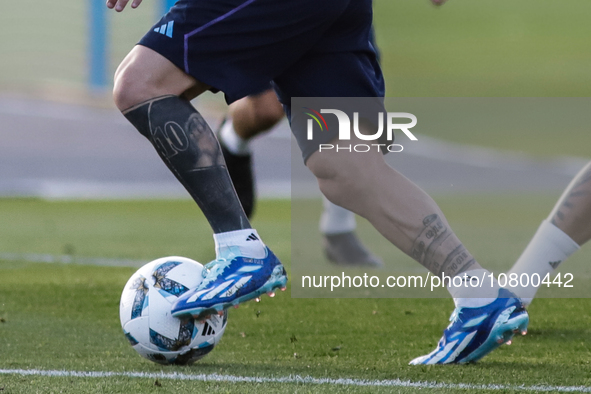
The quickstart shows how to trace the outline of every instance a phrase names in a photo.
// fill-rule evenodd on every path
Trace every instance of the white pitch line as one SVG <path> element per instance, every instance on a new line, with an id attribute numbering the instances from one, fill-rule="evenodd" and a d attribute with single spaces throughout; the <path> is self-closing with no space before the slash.
<path id="1" fill-rule="evenodd" d="M 391 380 L 368 380 L 345 378 L 316 378 L 308 376 L 293 375 L 282 377 L 257 377 L 211 374 L 191 374 L 173 373 L 117 372 L 86 371 L 44 370 L 0 369 L 0 373 L 6 375 L 11 374 L 27 376 L 64 377 L 97 378 L 126 377 L 133 378 L 166 379 L 188 381 L 243 383 L 289 383 L 315 385 L 367 386 L 372 387 L 400 387 L 432 389 L 494 390 L 496 391 L 509 390 L 543 392 L 582 392 L 591 393 L 591 386 L 567 386 L 535 385 L 531 386 L 521 385 L 487 384 L 445 383 L 415 381 L 395 379 Z"/>

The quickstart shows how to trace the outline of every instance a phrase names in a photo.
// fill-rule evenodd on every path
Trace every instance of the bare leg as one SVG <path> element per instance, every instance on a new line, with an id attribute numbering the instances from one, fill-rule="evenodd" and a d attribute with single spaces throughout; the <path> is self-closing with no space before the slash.
<path id="1" fill-rule="evenodd" d="M 352 153 L 329 151 L 321 153 L 316 152 L 307 160 L 307 165 L 317 177 L 321 191 L 331 201 L 368 219 L 379 232 L 397 247 L 420 263 L 436 275 L 444 273 L 450 277 L 465 271 L 482 268 L 462 244 L 451 229 L 439 207 L 428 195 L 413 183 L 395 170 L 387 165 L 380 152 Z"/>
<path id="2" fill-rule="evenodd" d="M 279 122 L 285 116 L 282 108 L 273 90 L 268 90 L 260 94 L 248 96 L 230 105 L 230 117 L 225 120 L 217 134 L 228 169 L 241 203 L 247 216 L 252 217 L 255 206 L 255 184 L 250 144 L 252 138 L 269 130 Z"/>
<path id="3" fill-rule="evenodd" d="M 330 150 L 321 153 L 317 151 L 310 156 L 306 164 L 317 178 L 321 190 L 329 200 L 368 219 L 377 230 L 397 247 L 420 263 L 437 276 L 460 277 L 464 285 L 459 286 L 447 285 L 456 305 L 451 321 L 434 351 L 411 361 L 411 365 L 444 363 L 476 360 L 504 343 L 509 343 L 515 332 L 525 333 L 528 321 L 527 313 L 519 300 L 493 280 L 491 286 L 471 287 L 472 278 L 488 275 L 487 271 L 480 266 L 455 235 L 438 206 L 428 195 L 406 178 L 386 164 L 381 153 L 376 151 L 362 153 Z M 476 345 L 479 352 L 469 348 Z M 479 316 L 476 320 L 470 316 Z M 353 143 L 362 141 L 346 141 Z"/>
<path id="4" fill-rule="evenodd" d="M 234 129 L 237 135 L 243 139 L 248 140 L 255 136 L 270 130 L 284 117 L 284 111 L 273 90 L 268 90 L 257 95 L 253 95 L 237 101 L 230 106 L 230 116 L 232 119 Z"/>
<path id="5" fill-rule="evenodd" d="M 186 74 L 165 58 L 151 49 L 138 45 L 132 49 L 119 66 L 115 74 L 115 80 L 113 97 L 118 108 L 122 111 L 126 110 L 140 103 L 153 98 L 168 95 L 182 96 L 190 100 L 210 88 Z"/>
<path id="6" fill-rule="evenodd" d="M 321 153 L 317 151 L 310 156 L 306 164 L 317 178 L 321 190 L 329 200 L 368 219 L 376 229 L 396 246 L 438 276 L 461 278 L 464 285 L 458 287 L 447 284 L 456 305 L 451 321 L 434 351 L 411 361 L 410 365 L 462 362 L 477 360 L 504 343 L 509 343 L 515 332 L 526 333 L 528 316 L 520 301 L 505 289 L 501 289 L 496 281 L 492 281 L 492 286 L 471 287 L 473 276 L 478 277 L 489 274 L 475 260 L 455 235 L 438 206 L 428 195 L 406 178 L 386 164 L 381 153 L 376 151 L 362 153 L 330 150 Z M 346 141 L 352 143 L 361 141 Z"/>

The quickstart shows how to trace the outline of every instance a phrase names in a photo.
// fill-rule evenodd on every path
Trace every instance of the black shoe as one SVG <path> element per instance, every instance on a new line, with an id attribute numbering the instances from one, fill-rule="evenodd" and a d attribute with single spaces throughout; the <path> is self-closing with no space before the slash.
<path id="1" fill-rule="evenodd" d="M 369 251 L 361 242 L 355 233 L 354 231 L 336 234 L 323 234 L 324 242 L 324 249 L 327 259 L 331 262 L 337 265 L 355 266 L 372 267 L 377 268 L 383 266 L 383 262 L 380 258 Z"/>
<path id="2" fill-rule="evenodd" d="M 230 152 L 223 143 L 219 137 L 219 132 L 226 121 L 230 121 L 226 117 L 220 126 L 217 133 L 218 138 L 228 171 L 237 193 L 238 197 L 247 216 L 250 220 L 254 210 L 255 198 L 255 190 L 254 177 L 252 167 L 252 159 L 250 154 L 246 155 L 237 155 Z"/>

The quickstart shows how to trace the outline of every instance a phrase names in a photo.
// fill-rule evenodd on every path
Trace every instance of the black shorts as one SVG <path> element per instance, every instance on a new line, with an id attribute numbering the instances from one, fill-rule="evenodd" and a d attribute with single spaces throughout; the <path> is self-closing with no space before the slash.
<path id="1" fill-rule="evenodd" d="M 375 48 L 370 41 L 372 26 L 372 0 L 180 0 L 138 43 L 152 49 L 165 57 L 178 67 L 216 91 L 224 92 L 228 103 L 265 90 L 272 80 L 281 103 L 289 109 L 292 97 L 384 97 L 384 83 Z"/>

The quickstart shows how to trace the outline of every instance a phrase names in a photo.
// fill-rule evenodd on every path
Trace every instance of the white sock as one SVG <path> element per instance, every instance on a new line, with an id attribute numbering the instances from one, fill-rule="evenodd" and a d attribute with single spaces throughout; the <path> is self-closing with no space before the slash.
<path id="1" fill-rule="evenodd" d="M 491 280 L 489 271 L 485 269 L 476 269 L 461 273 L 454 277 L 451 282 L 447 287 L 454 300 L 456 307 L 464 307 L 475 308 L 484 306 L 489 304 L 497 299 L 500 287 L 495 277 Z M 484 276 L 484 282 L 481 281 Z M 469 277 L 476 277 L 471 279 Z M 457 280 L 453 281 L 454 278 Z"/>
<path id="2" fill-rule="evenodd" d="M 220 131 L 219 136 L 220 140 L 229 151 L 236 155 L 248 156 L 251 152 L 249 142 L 250 140 L 244 139 L 237 134 L 234 128 L 232 119 L 228 118 L 225 122 Z"/>
<path id="3" fill-rule="evenodd" d="M 522 254 L 507 275 L 514 273 L 518 275 L 525 274 L 529 276 L 529 283 L 531 283 L 531 275 L 538 273 L 541 282 L 547 274 L 551 273 L 566 259 L 581 247 L 565 233 L 549 221 L 544 220 L 538 229 L 536 233 Z M 531 303 L 538 289 L 538 288 L 531 285 L 527 287 L 518 287 L 510 289 L 519 296 L 527 306 Z"/>
<path id="4" fill-rule="evenodd" d="M 216 255 L 218 259 L 221 258 L 230 259 L 237 256 L 252 258 L 262 258 L 266 257 L 266 249 L 265 245 L 261 240 L 256 230 L 252 229 L 242 229 L 244 230 L 239 230 L 215 234 L 214 236 Z"/>
<path id="5" fill-rule="evenodd" d="M 355 231 L 356 227 L 356 221 L 354 213 L 332 203 L 325 197 L 323 197 L 323 205 L 324 209 L 320 219 L 319 228 L 321 233 L 327 235 L 336 234 Z"/>

